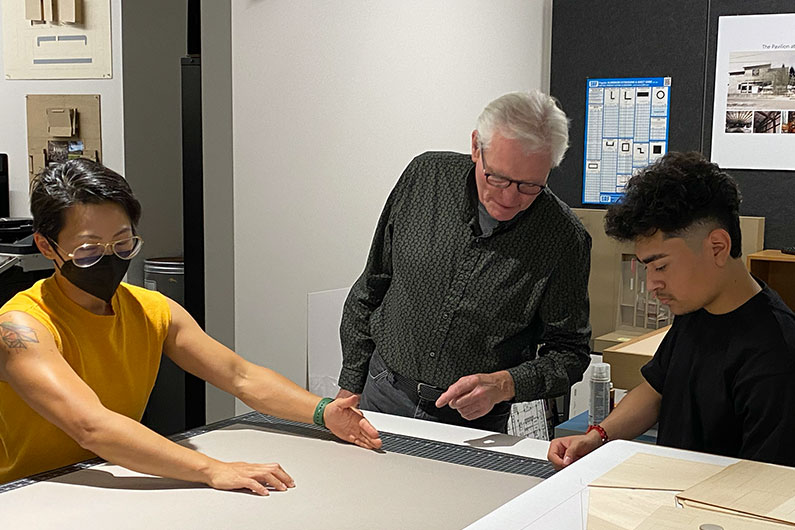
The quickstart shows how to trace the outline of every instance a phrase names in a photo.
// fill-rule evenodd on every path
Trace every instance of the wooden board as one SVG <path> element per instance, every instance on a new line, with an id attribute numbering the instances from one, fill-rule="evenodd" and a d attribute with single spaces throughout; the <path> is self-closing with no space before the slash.
<path id="1" fill-rule="evenodd" d="M 722 471 L 725 467 L 712 464 L 700 463 L 639 452 L 629 458 L 589 484 L 591 486 L 625 488 L 633 488 L 651 490 L 664 490 L 683 491 L 696 485 Z"/>
<path id="2" fill-rule="evenodd" d="M 589 491 L 588 518 L 587 530 L 633 530 L 660 507 L 675 507 L 675 492 L 669 491 L 644 490 L 621 488 L 611 488 L 591 487 Z"/>
<path id="3" fill-rule="evenodd" d="M 720 513 L 690 508 L 679 509 L 670 507 L 662 507 L 648 517 L 641 525 L 637 526 L 635 530 L 696 530 L 702 525 L 715 525 L 723 530 L 786 530 L 792 527 L 783 525 Z"/>
<path id="4" fill-rule="evenodd" d="M 795 525 L 795 469 L 787 467 L 744 460 L 730 466 L 706 480 L 682 492 L 679 498 L 738 512 L 784 522 Z"/>
<path id="5" fill-rule="evenodd" d="M 26 96 L 27 137 L 28 147 L 28 172 L 31 179 L 46 166 L 46 153 L 49 141 L 79 141 L 83 143 L 83 156 L 102 163 L 102 144 L 100 96 L 96 94 L 80 95 L 75 94 L 45 95 L 37 94 Z M 74 109 L 76 113 L 77 129 L 73 136 L 65 138 L 54 137 L 48 132 L 47 109 Z"/>

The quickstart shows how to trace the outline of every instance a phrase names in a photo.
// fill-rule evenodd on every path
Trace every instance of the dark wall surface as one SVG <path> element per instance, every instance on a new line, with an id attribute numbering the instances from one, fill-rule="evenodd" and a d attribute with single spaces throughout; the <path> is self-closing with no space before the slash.
<path id="1" fill-rule="evenodd" d="M 582 204 L 582 185 L 587 78 L 671 77 L 669 151 L 701 150 L 708 158 L 710 145 L 718 16 L 763 13 L 795 12 L 795 3 L 791 0 L 667 0 L 655 2 L 640 2 L 636 0 L 553 0 L 551 94 L 559 99 L 571 122 L 571 146 L 561 166 L 550 176 L 550 185 L 557 195 L 572 207 L 602 207 Z M 795 244 L 795 171 L 754 171 L 729 169 L 729 173 L 738 180 L 744 197 L 741 214 L 766 217 L 765 247 L 771 249 Z"/>

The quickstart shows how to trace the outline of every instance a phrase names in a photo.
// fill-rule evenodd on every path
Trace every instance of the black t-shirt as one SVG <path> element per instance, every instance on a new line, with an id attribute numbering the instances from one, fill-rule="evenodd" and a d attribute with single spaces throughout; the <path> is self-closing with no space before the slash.
<path id="1" fill-rule="evenodd" d="M 662 395 L 657 444 L 715 454 L 786 465 L 795 466 L 795 343 L 795 315 L 775 292 L 761 282 L 763 290 L 734 311 L 721 315 L 713 315 L 703 309 L 677 317 L 653 358 L 641 371 L 651 386 Z"/>

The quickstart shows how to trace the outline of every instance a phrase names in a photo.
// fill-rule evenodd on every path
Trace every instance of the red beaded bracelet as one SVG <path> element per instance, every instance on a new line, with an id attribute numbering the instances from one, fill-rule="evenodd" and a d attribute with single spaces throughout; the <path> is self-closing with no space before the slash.
<path id="1" fill-rule="evenodd" d="M 610 440 L 604 428 L 599 425 L 590 425 L 587 430 L 586 434 L 590 433 L 592 430 L 596 430 L 599 434 L 603 445 Z"/>

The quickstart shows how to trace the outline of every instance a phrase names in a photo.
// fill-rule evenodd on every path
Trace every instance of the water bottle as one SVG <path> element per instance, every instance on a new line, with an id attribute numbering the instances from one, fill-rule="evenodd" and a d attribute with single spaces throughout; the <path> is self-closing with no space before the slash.
<path id="1" fill-rule="evenodd" d="M 590 383 L 589 425 L 598 425 L 606 418 L 610 411 L 610 392 L 612 387 L 610 369 L 610 365 L 606 363 L 595 363 L 591 374 Z"/>

